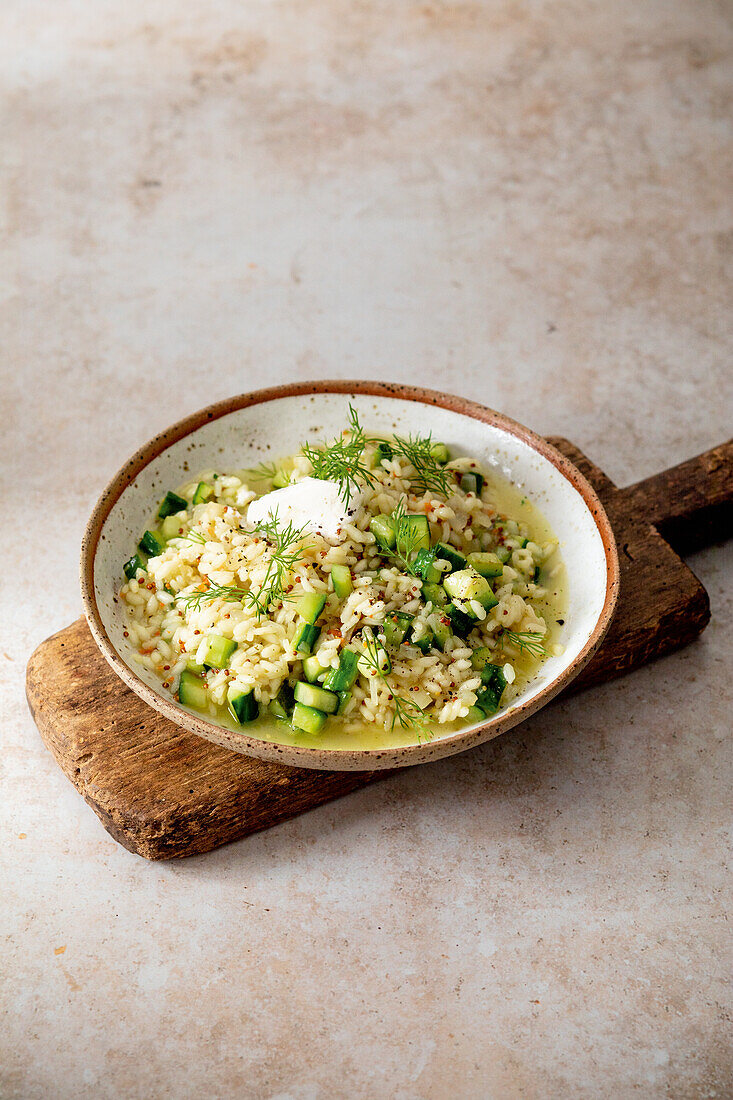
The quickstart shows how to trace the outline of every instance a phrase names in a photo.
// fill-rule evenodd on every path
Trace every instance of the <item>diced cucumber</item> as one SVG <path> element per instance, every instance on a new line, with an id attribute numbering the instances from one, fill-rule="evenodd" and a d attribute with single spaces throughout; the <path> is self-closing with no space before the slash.
<path id="1" fill-rule="evenodd" d="M 207 502 L 214 496 L 214 488 L 206 482 L 199 482 L 194 492 L 192 500 L 193 505 L 199 505 Z"/>
<path id="2" fill-rule="evenodd" d="M 444 543 L 440 542 L 435 545 L 436 557 L 448 561 L 452 572 L 466 567 L 466 557 L 459 551 Z"/>
<path id="3" fill-rule="evenodd" d="M 303 658 L 303 671 L 308 682 L 314 683 L 318 681 L 319 677 L 323 676 L 326 672 L 329 666 L 322 665 L 317 655 L 311 655 Z"/>
<path id="4" fill-rule="evenodd" d="M 346 648 L 341 651 L 338 668 L 329 670 L 323 682 L 324 687 L 335 692 L 344 692 L 349 690 L 353 685 L 358 675 L 358 667 L 359 655 L 353 650 Z"/>
<path id="5" fill-rule="evenodd" d="M 503 569 L 503 565 L 497 555 L 490 552 L 484 553 L 472 553 L 468 555 L 467 564 L 483 577 L 488 578 L 494 578 L 502 575 Z"/>
<path id="6" fill-rule="evenodd" d="M 501 563 L 506 564 L 509 560 L 511 556 L 511 551 L 508 547 L 500 546 L 496 551 L 496 555 L 498 559 Z"/>
<path id="7" fill-rule="evenodd" d="M 431 648 L 433 638 L 431 630 L 427 630 L 418 637 L 413 634 L 410 640 L 410 644 L 416 647 L 425 655 Z"/>
<path id="8" fill-rule="evenodd" d="M 479 597 L 477 597 L 478 601 L 483 607 L 487 611 L 496 606 L 499 602 L 499 600 L 489 585 L 489 590 Z"/>
<path id="9" fill-rule="evenodd" d="M 471 617 L 451 603 L 446 605 L 445 612 L 450 619 L 452 628 L 454 632 L 461 637 L 466 637 L 475 626 L 475 622 Z"/>
<path id="10" fill-rule="evenodd" d="M 424 514 L 404 515 L 403 523 L 410 529 L 409 543 L 413 549 L 418 551 L 429 550 L 430 546 L 430 533 L 428 517 Z"/>
<path id="11" fill-rule="evenodd" d="M 273 717 L 279 720 L 285 721 L 289 720 L 290 715 L 283 705 L 280 702 L 277 698 L 270 701 L 268 705 L 268 711 Z"/>
<path id="12" fill-rule="evenodd" d="M 270 713 L 278 719 L 289 720 L 293 710 L 294 704 L 294 696 L 292 687 L 286 681 L 281 686 L 276 697 L 269 705 Z"/>
<path id="13" fill-rule="evenodd" d="M 435 567 L 434 562 L 437 556 L 436 548 L 428 549 L 423 548 L 419 550 L 412 564 L 412 568 L 415 574 L 428 583 L 433 584 L 440 582 L 442 575 L 441 571 Z"/>
<path id="14" fill-rule="evenodd" d="M 252 722 L 258 715 L 258 705 L 253 691 L 245 691 L 233 684 L 228 688 L 227 695 L 228 709 L 233 718 L 241 724 Z"/>
<path id="15" fill-rule="evenodd" d="M 290 474 L 286 471 L 282 469 L 277 469 L 273 477 L 272 482 L 273 489 L 277 489 L 284 488 L 290 484 Z"/>
<path id="16" fill-rule="evenodd" d="M 484 600 L 498 602 L 494 596 L 488 581 L 473 569 L 464 569 L 452 573 L 444 580 L 443 585 L 447 593 L 454 599 L 459 599 L 463 601 L 477 600 L 483 604 Z"/>
<path id="17" fill-rule="evenodd" d="M 140 552 L 134 555 L 124 564 L 123 569 L 125 575 L 128 580 L 135 578 L 136 574 L 139 569 L 145 571 L 146 560 Z"/>
<path id="18" fill-rule="evenodd" d="M 374 535 L 378 545 L 384 550 L 390 551 L 395 548 L 396 540 L 394 519 L 391 515 L 381 514 L 372 518 L 370 522 L 370 530 Z"/>
<path id="19" fill-rule="evenodd" d="M 181 529 L 181 521 L 176 515 L 168 515 L 162 521 L 160 529 L 161 534 L 166 541 L 168 541 L 178 536 Z"/>
<path id="20" fill-rule="evenodd" d="M 541 571 L 541 566 L 537 565 L 534 570 L 533 577 L 533 583 L 537 583 L 539 579 Z"/>
<path id="21" fill-rule="evenodd" d="M 376 452 L 378 464 L 385 460 L 390 460 L 393 456 L 393 448 L 387 441 L 380 441 L 377 446 Z"/>
<path id="22" fill-rule="evenodd" d="M 343 714 L 352 695 L 352 691 L 342 691 L 338 693 L 339 695 L 339 705 L 336 714 L 339 716 Z"/>
<path id="23" fill-rule="evenodd" d="M 463 473 L 460 483 L 461 489 L 466 493 L 470 492 L 480 497 L 483 488 L 484 480 L 483 475 L 473 471 Z"/>
<path id="24" fill-rule="evenodd" d="M 175 493 L 168 491 L 160 504 L 157 515 L 159 519 L 163 519 L 187 509 L 188 504 L 187 500 Z"/>
<path id="25" fill-rule="evenodd" d="M 341 599 L 346 598 L 353 591 L 353 583 L 351 571 L 347 565 L 332 565 L 331 574 L 335 594 Z"/>
<path id="26" fill-rule="evenodd" d="M 291 719 L 292 726 L 305 732 L 313 734 L 319 733 L 323 728 L 327 720 L 327 714 L 321 710 L 315 709 L 296 701 L 292 714 Z"/>
<path id="27" fill-rule="evenodd" d="M 529 540 L 528 538 L 525 538 L 521 539 L 519 548 L 523 549 L 524 547 L 525 549 L 528 544 Z"/>
<path id="28" fill-rule="evenodd" d="M 491 660 L 493 653 L 488 647 L 479 647 L 472 651 L 471 660 L 471 664 L 474 669 L 481 671 L 486 663 Z"/>
<path id="29" fill-rule="evenodd" d="M 204 659 L 204 665 L 210 668 L 217 669 L 222 669 L 227 667 L 230 658 L 238 647 L 237 642 L 220 635 L 211 633 L 207 637 L 207 647 Z"/>
<path id="30" fill-rule="evenodd" d="M 476 705 L 470 707 L 464 721 L 468 724 L 474 724 L 478 722 L 482 722 L 486 716 L 483 710 Z"/>
<path id="31" fill-rule="evenodd" d="M 298 682 L 294 688 L 294 697 L 296 702 L 308 707 L 316 709 L 332 715 L 338 709 L 339 699 L 337 694 L 313 684 Z"/>
<path id="32" fill-rule="evenodd" d="M 165 540 L 160 532 L 156 530 L 146 530 L 139 543 L 138 550 L 151 557 L 158 556 L 165 549 Z"/>
<path id="33" fill-rule="evenodd" d="M 303 654 L 310 654 L 320 634 L 320 630 L 317 626 L 303 622 L 298 626 L 293 642 L 296 652 Z"/>
<path id="34" fill-rule="evenodd" d="M 413 620 L 414 616 L 404 612 L 393 612 L 386 615 L 384 623 L 384 632 L 387 645 L 397 648 L 402 644 Z"/>
<path id="35" fill-rule="evenodd" d="M 431 445 L 430 452 L 431 457 L 437 462 L 444 465 L 450 460 L 450 453 L 446 444 L 441 442 L 436 442 Z"/>
<path id="36" fill-rule="evenodd" d="M 315 592 L 307 592 L 295 601 L 295 606 L 302 620 L 306 623 L 311 625 L 315 624 L 322 611 L 325 606 L 326 600 L 326 594 Z"/>
<path id="37" fill-rule="evenodd" d="M 184 705 L 199 710 L 207 710 L 208 694 L 206 686 L 200 678 L 188 670 L 184 670 L 180 675 L 178 690 L 179 701 Z"/>
<path id="38" fill-rule="evenodd" d="M 205 671 L 205 665 L 199 664 L 193 660 L 189 659 L 186 663 L 187 670 L 194 674 L 198 676 L 202 675 Z"/>
<path id="39" fill-rule="evenodd" d="M 449 621 L 446 616 L 436 616 L 437 621 L 432 628 L 433 634 L 433 643 L 439 650 L 444 651 L 446 644 L 452 633 Z"/>
<path id="40" fill-rule="evenodd" d="M 487 716 L 496 712 L 499 708 L 502 695 L 507 683 L 503 670 L 500 666 L 488 663 L 483 666 L 481 675 L 482 687 L 477 694 L 476 704 Z"/>
<path id="41" fill-rule="evenodd" d="M 442 585 L 436 584 L 428 584 L 424 583 L 422 586 L 422 594 L 426 602 L 430 602 L 434 608 L 439 608 L 444 606 L 449 602 L 445 591 Z"/>

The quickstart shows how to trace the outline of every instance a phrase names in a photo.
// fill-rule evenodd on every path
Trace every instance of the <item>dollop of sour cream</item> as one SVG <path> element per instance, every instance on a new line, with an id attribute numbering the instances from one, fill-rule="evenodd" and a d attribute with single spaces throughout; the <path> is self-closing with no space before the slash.
<path id="1" fill-rule="evenodd" d="M 307 477 L 300 481 L 266 494 L 250 503 L 247 512 L 247 520 L 253 523 L 259 523 L 277 514 L 278 525 L 283 527 L 291 522 L 298 528 L 305 526 L 307 530 L 320 535 L 329 542 L 336 543 L 342 540 L 344 524 L 351 523 L 363 496 L 361 492 L 353 492 L 348 505 L 341 498 L 339 485 L 335 482 Z"/>

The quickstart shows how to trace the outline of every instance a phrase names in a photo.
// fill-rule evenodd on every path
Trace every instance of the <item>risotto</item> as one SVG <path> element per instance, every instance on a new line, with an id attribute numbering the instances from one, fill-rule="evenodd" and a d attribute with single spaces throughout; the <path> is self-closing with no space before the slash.
<path id="1" fill-rule="evenodd" d="M 508 705 L 532 680 L 549 654 L 562 652 L 558 639 L 564 620 L 564 570 L 556 541 L 539 511 L 516 487 L 470 456 L 453 457 L 446 446 L 427 437 L 376 437 L 365 431 L 352 408 L 348 427 L 337 440 L 315 446 L 304 444 L 299 452 L 274 465 L 241 471 L 207 469 L 167 494 L 124 571 L 125 634 L 137 658 L 178 702 L 222 725 L 274 741 L 338 748 L 407 744 L 486 719 Z"/>

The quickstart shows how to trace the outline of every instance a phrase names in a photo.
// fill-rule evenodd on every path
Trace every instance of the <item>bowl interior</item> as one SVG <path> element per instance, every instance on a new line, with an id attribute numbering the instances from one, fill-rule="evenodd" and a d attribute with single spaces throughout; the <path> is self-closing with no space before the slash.
<path id="1" fill-rule="evenodd" d="M 578 490 L 553 462 L 506 429 L 452 409 L 395 397 L 319 392 L 278 397 L 217 416 L 161 449 L 119 494 L 102 525 L 93 565 L 93 580 L 97 611 L 114 650 L 130 672 L 169 708 L 172 701 L 152 674 L 135 663 L 132 650 L 124 638 L 124 608 L 114 597 L 121 582 L 122 568 L 165 491 L 179 485 L 207 466 L 232 471 L 291 454 L 305 439 L 316 440 L 337 434 L 345 424 L 349 401 L 355 406 L 366 429 L 386 433 L 432 432 L 434 438 L 447 442 L 453 454 L 467 454 L 492 467 L 523 491 L 543 514 L 558 537 L 567 572 L 567 615 L 560 639 L 565 652 L 547 659 L 535 680 L 500 715 L 504 729 L 507 715 L 531 701 L 576 661 L 594 632 L 606 600 L 607 575 L 606 552 L 594 517 Z M 441 740 L 437 733 L 432 746 Z"/>

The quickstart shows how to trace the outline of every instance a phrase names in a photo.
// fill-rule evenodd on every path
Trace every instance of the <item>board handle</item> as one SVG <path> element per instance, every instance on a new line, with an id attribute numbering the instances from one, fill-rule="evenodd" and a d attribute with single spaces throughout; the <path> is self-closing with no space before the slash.
<path id="1" fill-rule="evenodd" d="M 688 553 L 727 539 L 733 535 L 733 439 L 674 467 L 654 475 L 620 491 L 625 506 L 638 518 L 656 527 L 678 553 Z"/>

